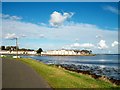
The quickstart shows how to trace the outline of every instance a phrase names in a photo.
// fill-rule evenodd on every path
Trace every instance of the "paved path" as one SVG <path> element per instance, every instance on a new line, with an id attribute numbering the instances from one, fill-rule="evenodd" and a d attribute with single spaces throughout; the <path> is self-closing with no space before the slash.
<path id="1" fill-rule="evenodd" d="M 2 89 L 2 59 L 0 57 L 0 90 Z"/>
<path id="2" fill-rule="evenodd" d="M 2 71 L 3 69 L 2 74 L 2 80 L 3 78 L 2 83 L 2 87 L 5 88 L 50 88 L 50 87 L 44 79 L 40 76 L 31 68 L 25 64 L 24 64 L 21 62 L 16 60 L 4 59 L 2 61 Z"/>

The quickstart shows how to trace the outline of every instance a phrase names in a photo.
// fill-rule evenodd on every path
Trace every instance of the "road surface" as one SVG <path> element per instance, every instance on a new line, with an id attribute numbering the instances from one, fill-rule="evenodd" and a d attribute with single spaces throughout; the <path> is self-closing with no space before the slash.
<path id="1" fill-rule="evenodd" d="M 21 62 L 22 61 L 8 59 L 4 58 L 3 60 L 2 58 L 2 88 L 50 88 L 50 87 L 46 81 L 39 75 L 29 66 Z"/>

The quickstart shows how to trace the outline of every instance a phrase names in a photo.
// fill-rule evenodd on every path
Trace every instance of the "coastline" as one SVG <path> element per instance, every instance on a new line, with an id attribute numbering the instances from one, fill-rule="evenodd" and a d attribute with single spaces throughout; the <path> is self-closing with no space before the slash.
<path id="1" fill-rule="evenodd" d="M 89 79 L 91 78 L 92 79 L 89 81 L 93 83 L 91 80 L 93 80 L 93 78 L 96 82 L 96 83 L 93 84 L 97 84 L 97 82 L 98 81 L 99 82 L 100 81 L 102 83 L 108 83 L 113 85 L 113 87 L 117 85 L 116 84 L 111 82 L 107 79 L 103 77 L 101 78 L 95 78 L 91 77 L 91 75 L 85 73 L 75 72 L 71 70 L 69 70 L 59 66 L 55 65 L 47 65 L 39 61 L 36 61 L 36 60 L 21 58 L 23 59 L 18 59 L 24 63 L 28 64 L 29 65 L 36 70 L 37 70 L 38 73 L 41 74 L 43 73 L 43 75 L 43 77 L 47 79 L 49 83 L 51 83 L 51 79 L 50 78 L 51 78 L 51 73 L 53 78 L 52 79 L 57 79 L 59 78 L 62 79 L 60 78 L 64 79 L 64 77 L 67 77 L 63 75 L 61 78 L 61 76 L 57 78 L 58 77 L 54 77 L 54 74 L 58 74 L 56 75 L 63 73 L 65 71 L 66 73 L 66 69 L 68 71 L 67 72 L 76 74 L 78 77 L 81 77 L 82 74 L 82 78 L 84 76 Z M 41 68 L 45 68 L 46 69 L 51 70 L 51 72 L 47 71 L 42 71 L 45 69 L 41 70 Z M 92 75 L 95 77 L 98 77 L 94 75 Z M 98 87 L 103 87 L 101 85 Z M 49 74 L 47 75 L 44 75 L 44 74 Z M 36 63 L 33 65 L 31 64 Z M 52 82 L 54 85 L 55 83 Z M 41 66 L 39 66 L 40 63 Z M 37 68 L 38 66 L 39 68 L 40 69 Z M 59 72 L 59 73 L 56 72 L 60 71 Z M 47 76 L 50 75 L 50 77 L 49 76 Z M 76 78 L 75 76 L 74 78 Z M 82 82 L 84 82 L 83 80 Z M 84 88 L 83 86 L 82 88 Z M 55 71 L 52 71 L 53 70 Z M 55 73 L 52 73 L 53 72 Z"/>
<path id="2" fill-rule="evenodd" d="M 115 69 L 113 68 L 108 68 L 110 69 L 106 68 L 100 69 L 100 67 L 99 66 L 91 67 L 82 65 L 78 65 L 70 64 L 71 65 L 67 64 L 56 64 L 58 65 L 54 65 L 56 66 L 60 68 L 60 67 L 65 69 L 71 71 L 85 75 L 89 75 L 94 78 L 97 79 L 101 79 L 112 83 L 118 85 L 120 85 L 120 79 L 118 79 L 119 77 L 118 78 L 111 76 L 106 76 L 105 74 L 106 72 L 104 71 L 113 72 L 115 73 L 115 71 L 111 69 Z M 118 71 L 120 70 L 115 70 L 117 71 L 116 74 L 117 72 L 120 73 Z"/>
<path id="3" fill-rule="evenodd" d="M 91 54 L 79 55 L 58 55 L 60 54 L 56 55 L 44 54 L 45 55 L 37 54 L 19 54 L 17 55 L 30 56 L 30 55 L 37 56 L 90 56 L 103 55 L 120 55 L 120 54 Z M 12 54 L 8 53 L 4 54 L 1 53 L 0 55 L 15 55 L 17 54 Z"/>
<path id="4" fill-rule="evenodd" d="M 48 54 L 43 55 L 39 54 L 18 54 L 18 55 L 29 56 L 31 55 L 36 56 L 94 56 L 98 54 L 93 54 L 81 55 L 58 55 L 60 54 L 56 55 L 52 55 Z M 0 54 L 3 55 L 15 55 L 17 54 L 11 54 L 7 53 L 9 54 Z"/>
<path id="5" fill-rule="evenodd" d="M 43 56 L 95 56 L 97 54 L 90 54 L 86 55 L 88 54 L 84 55 L 61 55 L 57 54 L 59 55 L 53 55 L 47 54 L 45 55 L 40 55 Z"/>

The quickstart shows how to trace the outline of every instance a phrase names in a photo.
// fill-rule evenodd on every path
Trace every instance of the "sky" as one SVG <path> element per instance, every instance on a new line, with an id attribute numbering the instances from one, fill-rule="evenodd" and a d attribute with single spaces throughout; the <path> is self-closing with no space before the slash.
<path id="1" fill-rule="evenodd" d="M 119 2 L 119 0 L 56 0 L 58 1 L 54 0 L 2 0 L 2 2 Z"/>
<path id="2" fill-rule="evenodd" d="M 118 44 L 119 46 L 118 37 L 118 15 L 120 15 L 118 11 L 118 3 L 116 2 L 85 2 L 54 2 L 18 2 L 20 3 L 14 2 L 3 2 L 2 5 L 2 12 L 0 16 L 1 16 L 2 22 L 2 36 L 0 36 L 3 40 L 2 45 L 15 45 L 15 41 L 14 38 L 18 37 L 19 47 L 22 48 L 28 48 L 38 50 L 36 49 L 41 48 L 44 50 L 68 49 L 77 49 L 81 50 L 83 49 L 92 50 L 94 54 L 95 53 L 118 53 Z"/>

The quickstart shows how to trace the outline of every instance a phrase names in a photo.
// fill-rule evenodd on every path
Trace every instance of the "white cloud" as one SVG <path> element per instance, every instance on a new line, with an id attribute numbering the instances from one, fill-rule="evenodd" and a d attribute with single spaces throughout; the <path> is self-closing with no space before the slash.
<path id="1" fill-rule="evenodd" d="M 19 37 L 27 37 L 27 35 L 23 34 Z"/>
<path id="2" fill-rule="evenodd" d="M 104 8 L 105 10 L 109 10 L 111 12 L 116 14 L 120 14 L 120 12 L 117 8 L 110 6 L 105 6 Z"/>
<path id="3" fill-rule="evenodd" d="M 80 40 L 77 38 L 74 40 L 77 42 Z"/>
<path id="4" fill-rule="evenodd" d="M 98 38 L 102 39 L 106 41 L 107 41 L 107 46 L 105 42 L 105 46 L 99 45 L 99 49 L 97 48 L 94 49 L 97 50 L 98 50 L 103 47 L 110 46 L 113 41 L 118 39 L 118 31 L 111 30 L 107 29 L 102 29 L 97 26 L 92 24 L 80 23 L 74 23 L 67 25 L 62 25 L 61 28 L 52 28 L 45 26 L 31 23 L 25 22 L 19 20 L 3 19 L 2 22 L 2 33 L 0 32 L 3 35 L 1 36 L 6 36 L 7 33 L 11 34 L 15 33 L 17 37 L 18 36 L 21 37 L 21 35 L 26 36 L 27 36 L 25 40 L 29 39 L 29 40 L 25 42 L 30 42 L 31 39 L 38 40 L 37 43 L 37 44 L 34 45 L 34 47 L 38 47 L 38 44 L 43 48 L 52 49 L 56 48 L 57 49 L 58 49 L 63 46 L 68 45 L 67 49 L 68 48 L 70 48 L 69 46 L 72 45 L 77 47 L 78 45 L 78 48 L 86 48 L 91 47 L 93 50 L 94 46 L 98 47 L 97 46 L 96 44 L 100 41 L 99 40 Z M 112 53 L 118 51 L 114 48 L 109 48 L 111 52 Z M 42 42 L 42 40 L 40 37 L 45 37 L 45 40 L 47 40 Z M 71 44 L 74 42 L 78 42 L 78 44 Z M 33 47 L 32 41 L 31 43 L 31 48 Z M 24 47 L 26 43 L 22 43 L 23 45 Z M 51 43 L 54 46 L 50 46 Z M 87 43 L 85 42 L 91 42 L 89 43 L 85 44 Z M 98 35 L 97 39 L 96 36 L 96 35 Z M 106 50 L 106 51 L 109 49 L 103 49 Z M 102 37 L 102 38 L 99 37 L 103 36 Z M 41 45 L 41 41 L 42 43 L 42 45 Z M 41 40 L 39 40 L 40 38 Z M 91 45 L 92 44 L 94 45 Z"/>
<path id="5" fill-rule="evenodd" d="M 21 20 L 23 18 L 16 16 L 11 16 L 10 19 L 15 20 Z"/>
<path id="6" fill-rule="evenodd" d="M 105 40 L 100 40 L 100 42 L 98 44 L 98 48 L 100 49 L 104 49 L 108 48 L 108 47 Z"/>
<path id="7" fill-rule="evenodd" d="M 76 43 L 72 43 L 74 44 L 64 46 L 65 50 L 67 48 L 72 49 L 76 48 L 77 49 L 90 49 L 95 47 L 95 45 L 90 43 L 82 43 L 84 44 Z"/>
<path id="8" fill-rule="evenodd" d="M 31 35 L 32 37 L 37 36 L 38 36 L 40 28 L 41 29 L 43 28 L 41 28 L 37 25 L 36 24 L 28 23 L 23 22 L 14 20 L 3 19 L 2 22 L 2 31 L 3 29 L 2 33 L 4 37 L 6 33 L 17 33 L 15 34 L 20 36 L 21 35 L 28 36 L 30 39 Z"/>
<path id="9" fill-rule="evenodd" d="M 1 17 L 4 19 L 17 20 L 21 20 L 22 18 L 23 17 L 13 16 L 6 14 L 1 14 Z"/>
<path id="10" fill-rule="evenodd" d="M 101 35 L 96 35 L 96 38 L 100 39 L 104 37 Z"/>
<path id="11" fill-rule="evenodd" d="M 114 41 L 111 45 L 113 47 L 117 46 L 119 44 L 118 41 Z"/>
<path id="12" fill-rule="evenodd" d="M 41 38 L 45 38 L 45 35 L 44 34 L 40 34 L 39 37 Z"/>
<path id="13" fill-rule="evenodd" d="M 42 26 L 47 26 L 47 24 L 43 23 L 37 23 L 40 24 Z"/>
<path id="14" fill-rule="evenodd" d="M 75 41 L 76 38 L 79 39 L 80 43 L 85 43 L 84 41 L 92 42 L 96 41 L 96 38 L 95 38 L 97 34 L 104 36 L 104 39 L 107 39 L 107 41 L 111 40 L 110 41 L 114 40 L 118 37 L 117 34 L 118 32 L 117 31 L 113 31 L 105 30 L 101 29 L 94 25 L 90 24 L 86 24 L 82 23 L 69 25 L 65 26 L 63 26 L 60 28 L 50 28 L 45 26 L 41 26 L 36 24 L 24 22 L 20 21 L 8 20 L 3 19 L 2 25 L 3 27 L 2 35 L 3 33 L 3 35 L 7 33 L 16 33 L 17 35 L 21 34 L 25 34 L 26 35 L 30 37 L 28 38 L 34 38 L 39 37 L 41 33 L 48 37 L 50 39 L 70 40 Z M 85 33 L 88 32 L 90 33 Z M 95 40 L 93 40 L 94 38 Z M 66 33 L 63 33 L 64 32 Z"/>
<path id="15" fill-rule="evenodd" d="M 80 47 L 80 44 L 79 43 L 75 43 L 69 46 L 73 47 Z"/>
<path id="16" fill-rule="evenodd" d="M 9 33 L 5 35 L 5 39 L 13 39 L 18 38 L 15 33 L 9 34 L 11 33 Z"/>
<path id="17" fill-rule="evenodd" d="M 65 21 L 73 16 L 73 13 L 69 13 L 65 12 L 62 14 L 56 11 L 54 11 L 51 15 L 51 17 L 49 21 L 50 25 L 56 27 L 61 26 Z"/>
<path id="18" fill-rule="evenodd" d="M 95 46 L 93 44 L 89 43 L 83 43 L 85 44 L 81 44 L 81 47 L 89 49 L 90 48 L 94 48 Z"/>

